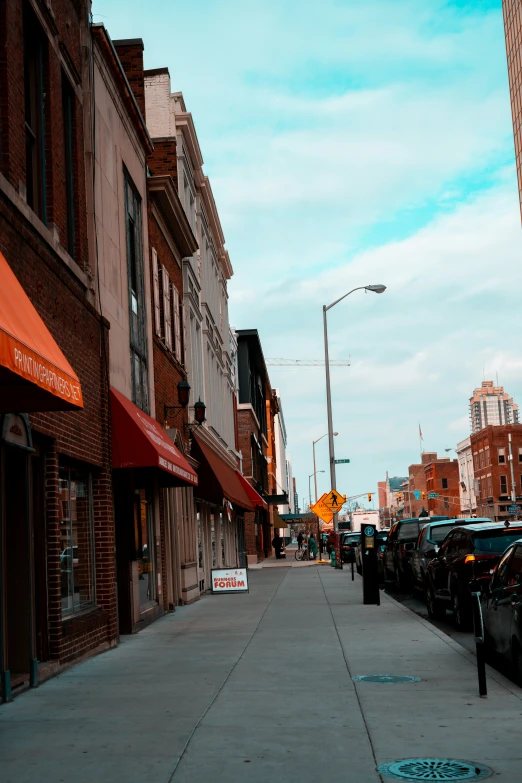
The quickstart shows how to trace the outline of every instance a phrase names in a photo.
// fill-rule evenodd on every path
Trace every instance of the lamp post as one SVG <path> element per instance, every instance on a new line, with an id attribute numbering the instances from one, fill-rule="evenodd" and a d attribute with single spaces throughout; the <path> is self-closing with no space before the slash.
<path id="1" fill-rule="evenodd" d="M 312 476 L 314 476 L 316 503 L 317 501 L 317 481 L 316 476 L 318 472 L 320 473 L 324 473 L 325 471 L 324 470 L 316 471 L 315 468 L 315 458 L 314 461 L 314 471 L 313 473 L 309 475 L 309 493 L 310 499 L 309 506 L 311 506 L 311 497 L 312 499 L 310 480 Z"/>
<path id="2" fill-rule="evenodd" d="M 317 443 L 329 434 L 325 432 L 325 434 L 313 442 L 313 455 L 314 477 L 315 499 L 316 504 L 318 500 L 318 494 L 316 474 L 317 472 L 316 468 L 315 445 Z M 336 436 L 338 435 L 338 432 L 334 432 L 333 435 Z M 324 472 L 323 470 L 318 472 Z"/>
<path id="3" fill-rule="evenodd" d="M 371 291 L 380 294 L 386 290 L 386 286 L 379 284 L 362 286 L 353 289 L 342 296 L 329 305 L 323 307 L 324 342 L 325 354 L 326 387 L 328 425 L 329 447 L 330 471 L 330 475 L 332 490 L 336 488 L 335 453 L 334 448 L 334 437 L 332 415 L 330 376 L 327 325 L 327 312 L 353 292 L 360 290 Z M 333 518 L 334 530 L 338 531 L 338 513 L 336 511 Z"/>

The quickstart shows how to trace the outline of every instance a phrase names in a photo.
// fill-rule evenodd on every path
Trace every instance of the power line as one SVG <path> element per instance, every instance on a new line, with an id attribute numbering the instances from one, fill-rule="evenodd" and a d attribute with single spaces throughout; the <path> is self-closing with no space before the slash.
<path id="1" fill-rule="evenodd" d="M 274 358 L 266 358 L 265 362 L 267 366 L 286 366 L 301 367 L 312 366 L 324 366 L 324 359 L 296 359 Z M 330 360 L 329 365 L 340 367 L 350 366 L 350 359 L 339 359 L 337 360 Z"/>

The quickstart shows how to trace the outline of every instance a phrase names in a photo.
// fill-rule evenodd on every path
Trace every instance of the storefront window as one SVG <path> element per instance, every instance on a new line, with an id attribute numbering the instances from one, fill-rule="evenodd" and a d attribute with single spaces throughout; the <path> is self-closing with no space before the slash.
<path id="1" fill-rule="evenodd" d="M 196 515 L 198 535 L 198 563 L 199 571 L 202 572 L 203 570 L 203 544 L 202 533 L 201 520 L 200 505 L 196 503 Z"/>
<path id="2" fill-rule="evenodd" d="M 220 522 L 221 544 L 221 561 L 220 565 L 225 565 L 226 561 L 225 556 L 225 532 L 224 515 L 222 510 L 219 514 Z"/>
<path id="3" fill-rule="evenodd" d="M 215 522 L 215 518 L 213 509 L 210 514 L 210 526 L 211 536 L 212 558 L 212 567 L 215 568 L 217 564 L 216 559 L 216 537 Z"/>
<path id="4" fill-rule="evenodd" d="M 70 615 L 94 604 L 95 599 L 93 518 L 92 477 L 90 473 L 62 462 L 59 469 L 59 492 L 61 513 L 60 532 L 60 560 L 62 615 Z"/>
<path id="5" fill-rule="evenodd" d="M 156 585 L 152 505 L 145 489 L 136 490 L 135 499 L 134 518 L 136 558 L 138 563 L 140 606 L 142 608 L 148 604 L 156 601 Z"/>

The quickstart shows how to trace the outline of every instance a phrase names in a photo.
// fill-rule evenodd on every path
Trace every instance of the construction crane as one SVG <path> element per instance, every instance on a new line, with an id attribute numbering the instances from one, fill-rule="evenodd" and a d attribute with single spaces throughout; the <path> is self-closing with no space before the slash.
<path id="1" fill-rule="evenodd" d="M 267 366 L 281 366 L 304 367 L 324 366 L 324 359 L 296 359 L 274 358 L 266 358 L 265 362 Z M 337 360 L 330 360 L 329 365 L 335 367 L 350 366 L 350 359 L 339 359 Z"/>

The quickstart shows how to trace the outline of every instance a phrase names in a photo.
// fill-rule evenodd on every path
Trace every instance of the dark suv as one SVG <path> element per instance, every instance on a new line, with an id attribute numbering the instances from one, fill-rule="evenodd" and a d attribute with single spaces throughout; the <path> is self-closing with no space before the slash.
<path id="1" fill-rule="evenodd" d="M 426 599 L 429 616 L 435 619 L 442 619 L 447 609 L 452 609 L 457 626 L 463 630 L 471 626 L 471 598 L 469 590 L 469 581 L 490 576 L 507 547 L 522 536 L 522 523 L 518 522 L 506 527 L 504 523 L 489 523 L 473 524 L 454 528 L 445 539 L 435 557 L 428 563 L 427 571 Z"/>
<path id="2" fill-rule="evenodd" d="M 412 552 L 422 527 L 429 522 L 449 519 L 439 515 L 438 517 L 427 517 L 403 519 L 393 525 L 386 541 L 383 559 L 384 581 L 388 583 L 393 583 L 398 590 L 408 589 L 411 585 L 411 576 L 410 561 Z"/>

